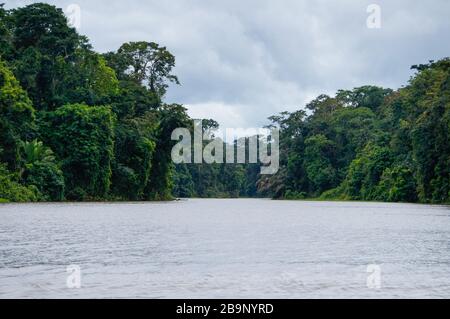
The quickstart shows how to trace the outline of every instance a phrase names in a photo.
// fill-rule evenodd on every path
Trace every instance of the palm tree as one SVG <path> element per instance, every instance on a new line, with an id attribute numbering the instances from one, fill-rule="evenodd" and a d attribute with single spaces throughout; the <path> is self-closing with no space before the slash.
<path id="1" fill-rule="evenodd" d="M 30 142 L 24 142 L 22 146 L 24 154 L 25 164 L 28 168 L 37 162 L 53 162 L 55 159 L 54 155 L 51 149 L 45 146 L 44 146 L 42 142 L 35 139 Z"/>

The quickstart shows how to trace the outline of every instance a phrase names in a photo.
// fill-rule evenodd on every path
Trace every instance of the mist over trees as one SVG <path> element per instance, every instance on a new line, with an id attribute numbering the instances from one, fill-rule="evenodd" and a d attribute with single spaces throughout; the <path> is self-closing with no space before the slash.
<path id="1" fill-rule="evenodd" d="M 284 112 L 269 118 L 268 126 L 280 128 L 280 169 L 276 175 L 259 175 L 260 164 L 173 164 L 171 160 L 171 132 L 178 127 L 191 128 L 192 122 L 182 104 L 164 104 L 164 96 L 170 85 L 181 83 L 174 73 L 175 58 L 166 47 L 147 41 L 123 43 L 117 51 L 100 54 L 94 51 L 88 39 L 69 26 L 62 10 L 48 4 L 38 3 L 7 11 L 0 5 L 0 201 L 123 200 L 167 200 L 176 197 L 270 197 L 280 199 L 368 200 L 401 202 L 450 203 L 450 59 L 413 66 L 414 74 L 407 85 L 397 90 L 368 86 L 339 91 L 333 96 L 321 95 L 295 112 Z M 213 131 L 219 127 L 216 121 L 207 120 L 203 129 Z"/>

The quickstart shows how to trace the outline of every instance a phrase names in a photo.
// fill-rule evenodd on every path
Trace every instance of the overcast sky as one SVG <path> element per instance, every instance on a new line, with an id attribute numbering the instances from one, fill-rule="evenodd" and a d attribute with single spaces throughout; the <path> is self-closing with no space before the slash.
<path id="1" fill-rule="evenodd" d="M 387 0 L 383 1 L 365 0 L 271 0 L 172 0 L 168 1 L 138 0 L 74 0 L 70 1 L 45 1 L 66 9 L 69 4 L 77 4 L 81 9 L 81 25 L 79 32 L 88 36 L 96 50 L 102 52 L 117 50 L 122 43 L 130 41 L 153 41 L 165 46 L 176 56 L 176 71 L 182 86 L 171 86 L 166 98 L 166 102 L 177 102 L 187 106 L 191 115 L 200 118 L 215 118 L 224 127 L 257 127 L 267 123 L 266 117 L 285 110 L 293 111 L 304 107 L 305 103 L 322 93 L 332 94 L 339 89 L 347 89 L 368 84 L 397 88 L 405 84 L 411 75 L 410 66 L 450 55 L 450 0 Z M 381 29 L 369 29 L 366 24 L 368 4 L 379 4 L 381 9 Z M 7 9 L 40 1 L 25 1 L 5 0 Z"/>

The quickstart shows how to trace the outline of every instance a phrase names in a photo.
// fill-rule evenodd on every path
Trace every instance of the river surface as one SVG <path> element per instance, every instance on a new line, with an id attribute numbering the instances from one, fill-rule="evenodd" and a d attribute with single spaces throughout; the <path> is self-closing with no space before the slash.
<path id="1" fill-rule="evenodd" d="M 195 199 L 164 203 L 0 204 L 0 298 L 450 298 L 450 207 L 402 204 L 338 202 L 273 201 L 262 199 L 240 199 L 222 200 Z"/>

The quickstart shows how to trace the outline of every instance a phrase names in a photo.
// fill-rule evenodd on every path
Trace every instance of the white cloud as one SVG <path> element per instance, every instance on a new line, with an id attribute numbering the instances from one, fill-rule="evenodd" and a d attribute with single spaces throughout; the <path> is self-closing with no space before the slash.
<path id="1" fill-rule="evenodd" d="M 189 116 L 195 119 L 211 119 L 211 110 L 214 110 L 214 119 L 220 123 L 222 128 L 241 128 L 248 124 L 240 114 L 239 110 L 246 106 L 238 105 L 227 105 L 220 102 L 211 102 L 207 103 L 204 103 L 188 105 L 184 105 L 187 107 Z"/>
<path id="2" fill-rule="evenodd" d="M 182 86 L 172 86 L 167 96 L 167 101 L 188 104 L 191 114 L 216 119 L 225 126 L 235 123 L 250 127 L 267 124 L 266 117 L 284 110 L 292 111 L 300 108 L 309 100 L 321 93 L 333 94 L 337 89 L 372 84 L 396 88 L 406 83 L 411 74 L 409 66 L 450 55 L 450 43 L 447 39 L 450 32 L 450 0 L 436 0 L 432 3 L 418 0 L 362 0 L 317 1 L 297 0 L 272 1 L 268 0 L 227 1 L 177 0 L 166 1 L 110 0 L 93 1 L 83 0 L 66 1 L 47 1 L 63 8 L 74 1 L 80 5 L 82 12 L 81 32 L 89 36 L 95 48 L 102 52 L 116 49 L 124 42 L 142 40 L 159 42 L 175 54 L 177 61 L 176 73 L 182 82 Z M 372 3 L 378 3 L 382 10 L 382 29 L 370 29 L 366 28 L 367 6 Z M 33 2 L 12 0 L 7 3 L 8 8 Z"/>

